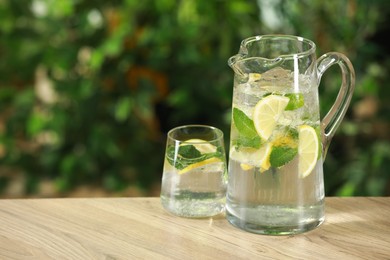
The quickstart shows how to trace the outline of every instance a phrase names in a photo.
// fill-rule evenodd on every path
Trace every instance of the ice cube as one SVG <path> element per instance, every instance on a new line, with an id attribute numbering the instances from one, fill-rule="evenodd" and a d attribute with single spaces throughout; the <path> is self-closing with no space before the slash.
<path id="1" fill-rule="evenodd" d="M 284 69 L 280 67 L 276 67 L 262 74 L 260 80 L 257 81 L 261 88 L 268 90 L 266 91 L 275 92 L 286 92 L 290 90 L 293 85 L 293 73 L 289 70 Z"/>

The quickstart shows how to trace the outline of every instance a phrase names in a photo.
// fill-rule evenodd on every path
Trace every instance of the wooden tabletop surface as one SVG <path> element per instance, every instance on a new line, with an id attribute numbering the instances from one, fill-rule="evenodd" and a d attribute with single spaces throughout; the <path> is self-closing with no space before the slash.
<path id="1" fill-rule="evenodd" d="M 327 197 L 326 202 L 326 220 L 320 227 L 307 233 L 291 236 L 268 236 L 249 233 L 236 228 L 229 224 L 223 216 L 204 219 L 188 219 L 172 216 L 161 208 L 159 198 L 100 198 L 78 199 L 34 199 L 0 200 L 0 259 L 339 259 L 390 259 L 390 197 L 363 197 L 345 198 Z"/>

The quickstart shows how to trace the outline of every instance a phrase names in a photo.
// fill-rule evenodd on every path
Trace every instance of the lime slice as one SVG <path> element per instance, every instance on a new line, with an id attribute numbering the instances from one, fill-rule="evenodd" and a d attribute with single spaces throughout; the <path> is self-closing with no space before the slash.
<path id="1" fill-rule="evenodd" d="M 299 158 L 299 166 L 298 164 L 299 176 L 300 178 L 304 178 L 308 176 L 312 172 L 316 165 L 318 159 L 319 149 L 319 140 L 316 131 L 313 127 L 307 125 L 303 125 L 298 128 L 299 138 L 298 152 Z"/>
<path id="2" fill-rule="evenodd" d="M 289 98 L 287 97 L 275 95 L 269 95 L 259 101 L 256 105 L 254 109 L 253 118 L 254 125 L 256 130 L 258 134 L 263 140 L 267 140 L 271 136 L 276 124 L 286 107 L 289 102 Z"/>
<path id="3" fill-rule="evenodd" d="M 214 153 L 217 151 L 217 147 L 213 145 L 207 141 L 200 139 L 189 139 L 187 140 L 181 144 L 181 146 L 190 144 L 194 146 L 201 154 L 210 153 Z"/>
<path id="4" fill-rule="evenodd" d="M 194 163 L 186 167 L 179 171 L 178 170 L 178 174 L 183 174 L 188 172 L 194 169 L 210 164 L 214 163 L 221 162 L 221 159 L 220 159 L 216 157 L 214 157 L 198 162 Z"/>

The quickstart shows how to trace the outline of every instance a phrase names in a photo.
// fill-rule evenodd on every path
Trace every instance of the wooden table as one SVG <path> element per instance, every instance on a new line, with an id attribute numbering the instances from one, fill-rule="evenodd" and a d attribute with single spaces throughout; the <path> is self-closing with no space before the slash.
<path id="1" fill-rule="evenodd" d="M 364 197 L 344 198 L 328 197 L 326 201 L 326 221 L 321 227 L 309 232 L 292 236 L 265 236 L 245 232 L 230 225 L 223 216 L 205 219 L 186 219 L 173 216 L 163 210 L 158 198 L 103 198 L 81 199 L 40 199 L 0 200 L 0 259 L 211 259 L 374 259 L 390 259 L 390 197 Z"/>

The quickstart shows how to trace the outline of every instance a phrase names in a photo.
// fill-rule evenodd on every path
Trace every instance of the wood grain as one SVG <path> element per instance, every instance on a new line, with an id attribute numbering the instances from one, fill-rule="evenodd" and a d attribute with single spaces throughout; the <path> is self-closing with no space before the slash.
<path id="1" fill-rule="evenodd" d="M 390 259 L 390 197 L 369 197 L 339 198 L 331 197 L 326 199 L 326 222 L 315 230 L 295 236 L 267 236 L 248 233 L 231 226 L 222 215 L 206 219 L 186 219 L 173 216 L 163 210 L 158 198 L 116 198 L 0 200 L 0 259 L 290 259 Z"/>

